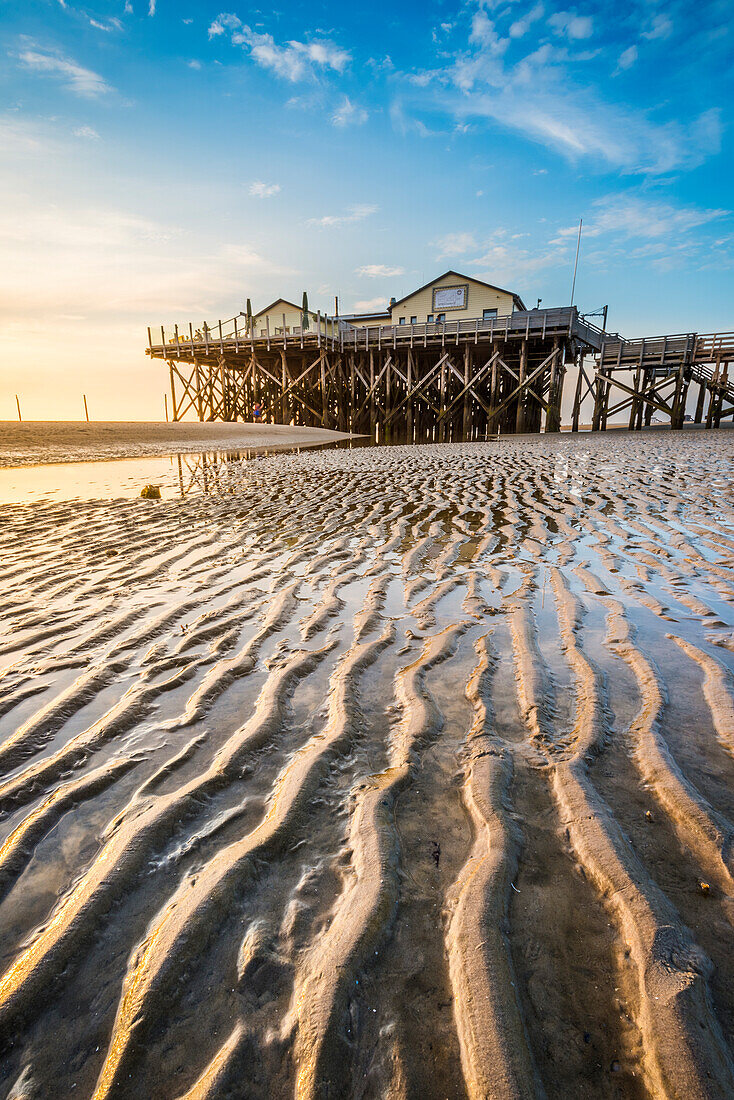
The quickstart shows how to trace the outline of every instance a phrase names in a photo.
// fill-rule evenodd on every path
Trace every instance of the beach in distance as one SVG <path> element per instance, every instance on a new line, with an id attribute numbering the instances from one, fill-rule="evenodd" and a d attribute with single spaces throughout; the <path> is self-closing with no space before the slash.
<path id="1" fill-rule="evenodd" d="M 343 433 L 317 428 L 275 424 L 182 421 L 176 422 L 0 421 L 0 467 L 100 460 L 145 456 L 225 450 L 277 449 L 321 444 L 347 438 Z"/>
<path id="2" fill-rule="evenodd" d="M 174 478 L 160 500 L 100 491 L 0 505 L 0 1097 L 105 1099 L 441 1100 L 723 1100 L 734 1096 L 734 491 L 734 433 L 713 430 L 504 437 L 487 443 L 310 449 L 244 461 L 225 453 Z M 0 463 L 8 465 L 320 443 L 340 433 L 235 424 L 24 424 L 0 425 Z"/>

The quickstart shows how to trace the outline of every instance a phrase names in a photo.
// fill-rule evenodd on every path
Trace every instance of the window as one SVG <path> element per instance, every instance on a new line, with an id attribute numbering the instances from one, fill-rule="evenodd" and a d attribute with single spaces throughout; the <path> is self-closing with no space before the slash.
<path id="1" fill-rule="evenodd" d="M 439 323 L 445 323 L 446 317 L 445 318 L 445 313 L 439 313 L 436 319 L 438 324 Z"/>
<path id="2" fill-rule="evenodd" d="M 493 320 L 497 318 L 498 314 L 497 307 L 492 309 L 484 309 L 482 318 L 485 322 Z"/>
<path id="3" fill-rule="evenodd" d="M 401 325 L 405 325 L 406 321 L 406 318 L 404 317 L 400 317 L 399 320 L 399 324 Z"/>
<path id="4" fill-rule="evenodd" d="M 415 325 L 417 322 L 417 316 L 411 316 L 410 321 L 410 325 Z"/>
<path id="5" fill-rule="evenodd" d="M 427 317 L 427 322 L 429 323 L 433 323 L 434 321 L 434 315 L 432 314 L 428 314 Z"/>

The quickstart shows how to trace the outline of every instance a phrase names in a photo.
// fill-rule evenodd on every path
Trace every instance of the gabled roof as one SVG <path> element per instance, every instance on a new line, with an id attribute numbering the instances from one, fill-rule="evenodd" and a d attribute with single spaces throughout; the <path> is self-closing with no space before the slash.
<path id="1" fill-rule="evenodd" d="M 263 309 L 252 315 L 255 317 L 259 317 L 269 312 L 277 305 L 282 304 L 287 306 L 300 312 L 302 312 L 302 306 L 298 305 L 283 298 L 279 298 Z M 308 311 L 310 316 L 316 317 L 317 315 L 315 311 L 309 309 Z"/>
<path id="2" fill-rule="evenodd" d="M 507 290 L 485 282 L 473 276 L 464 275 L 451 269 L 441 275 L 430 280 L 422 286 L 406 295 L 394 303 L 391 307 L 393 310 L 404 302 L 448 276 L 453 276 L 459 279 L 469 281 L 512 296 L 513 300 L 519 309 L 524 311 L 526 308 L 519 296 L 515 292 Z"/>

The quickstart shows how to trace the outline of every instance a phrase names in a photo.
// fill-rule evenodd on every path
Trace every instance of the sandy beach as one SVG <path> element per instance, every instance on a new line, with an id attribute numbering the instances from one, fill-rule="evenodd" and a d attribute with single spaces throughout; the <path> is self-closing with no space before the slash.
<path id="1" fill-rule="evenodd" d="M 37 502 L 1 507 L 0 766 L 0 1096 L 177 1100 L 235 1097 L 527 1100 L 531 1098 L 727 1098 L 734 1095 L 734 680 L 734 434 L 715 432 L 507 438 L 494 443 L 302 452 L 230 465 L 225 494 L 209 481 L 181 498 Z M 3 461 L 46 445 L 31 425 L 2 446 Z M 47 445 L 79 454 L 80 438 L 61 424 Z M 132 445 L 93 426 L 94 448 Z M 141 446 L 167 446 L 159 424 Z M 200 425 L 181 425 L 189 451 Z"/>
<path id="2" fill-rule="evenodd" d="M 86 461 L 96 461 L 152 455 L 205 452 L 220 450 L 286 449 L 297 446 L 314 446 L 349 437 L 340 432 L 278 424 L 167 422 L 0 421 L 0 467 Z"/>

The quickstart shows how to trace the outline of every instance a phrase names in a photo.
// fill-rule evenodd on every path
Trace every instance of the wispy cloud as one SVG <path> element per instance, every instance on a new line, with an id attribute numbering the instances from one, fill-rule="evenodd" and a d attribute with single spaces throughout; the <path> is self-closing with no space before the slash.
<path id="1" fill-rule="evenodd" d="M 512 23 L 509 29 L 509 34 L 511 38 L 519 38 L 525 35 L 533 23 L 542 18 L 545 9 L 542 3 L 538 3 L 527 11 L 524 15 Z"/>
<path id="2" fill-rule="evenodd" d="M 73 60 L 57 52 L 46 51 L 36 48 L 22 50 L 17 56 L 23 66 L 31 71 L 58 78 L 67 89 L 80 96 L 91 98 L 96 98 L 109 93 L 112 89 L 102 76 L 93 71 L 82 66 Z"/>
<path id="3" fill-rule="evenodd" d="M 596 237 L 606 234 L 616 234 L 628 239 L 673 238 L 731 215 L 731 211 L 719 208 L 682 207 L 648 198 L 641 195 L 625 193 L 620 195 L 610 195 L 595 201 L 593 214 L 584 225 L 584 238 Z M 557 240 L 574 237 L 577 232 L 578 226 L 569 226 L 559 231 Z"/>
<path id="4" fill-rule="evenodd" d="M 658 14 L 653 18 L 648 30 L 642 32 L 642 37 L 651 40 L 667 38 L 672 32 L 673 28 L 672 22 L 667 14 Z"/>
<path id="5" fill-rule="evenodd" d="M 368 114 L 367 110 L 359 106 L 351 101 L 348 96 L 345 96 L 343 101 L 332 116 L 332 124 L 338 127 L 345 127 L 351 125 L 360 125 L 365 123 L 368 118 Z"/>
<path id="6" fill-rule="evenodd" d="M 354 303 L 354 311 L 367 313 L 372 312 L 382 311 L 387 309 L 387 301 L 383 296 L 365 300 L 359 300 Z"/>
<path id="7" fill-rule="evenodd" d="M 319 218 L 313 218 L 308 220 L 307 225 L 326 227 L 336 227 L 361 221 L 374 214 L 379 210 L 378 206 L 373 204 L 358 204 L 350 208 L 347 213 L 338 215 L 326 215 Z"/>
<path id="8" fill-rule="evenodd" d="M 91 17 L 88 17 L 90 25 L 95 28 L 107 33 L 115 31 L 120 31 L 122 28 L 122 23 L 117 17 L 111 17 L 104 22 L 101 22 Z"/>
<path id="9" fill-rule="evenodd" d="M 478 247 L 474 234 L 467 232 L 461 232 L 446 235 L 433 242 L 435 247 L 438 249 L 437 258 L 439 259 L 445 256 L 460 255 L 468 252 Z"/>
<path id="10" fill-rule="evenodd" d="M 588 16 L 580 16 L 574 12 L 561 11 L 549 16 L 548 23 L 555 32 L 571 40 L 577 40 L 589 38 L 593 32 L 593 19 Z"/>
<path id="11" fill-rule="evenodd" d="M 263 198 L 271 197 L 280 192 L 281 188 L 280 184 L 274 183 L 268 184 L 262 181 L 253 181 L 249 188 L 249 194 L 254 197 Z"/>
<path id="12" fill-rule="evenodd" d="M 221 36 L 229 31 L 232 44 L 247 50 L 254 61 L 262 67 L 270 70 L 280 77 L 294 83 L 314 75 L 318 71 L 333 71 L 342 73 L 351 60 L 352 54 L 328 39 L 322 38 L 305 42 L 291 40 L 279 45 L 271 34 L 255 31 L 235 14 L 221 13 L 210 25 L 208 33 L 210 38 Z"/>
<path id="13" fill-rule="evenodd" d="M 365 265 L 356 269 L 356 274 L 362 276 L 374 278 L 381 277 L 396 277 L 405 274 L 405 268 L 378 264 L 372 264 L 370 265 Z"/>
<path id="14" fill-rule="evenodd" d="M 618 59 L 616 72 L 624 71 L 632 67 L 638 59 L 638 46 L 632 45 L 621 53 Z"/>
<path id="15" fill-rule="evenodd" d="M 100 135 L 91 127 L 86 125 L 74 129 L 72 134 L 76 137 L 88 140 L 98 140 Z"/>
<path id="16" fill-rule="evenodd" d="M 463 260 L 468 266 L 477 269 L 477 276 L 492 284 L 515 290 L 528 285 L 529 278 L 541 271 L 556 268 L 568 262 L 572 244 L 564 239 L 556 242 L 534 241 L 532 247 L 520 244 L 518 238 L 504 230 L 498 230 L 482 243 L 482 253 L 473 259 Z"/>

